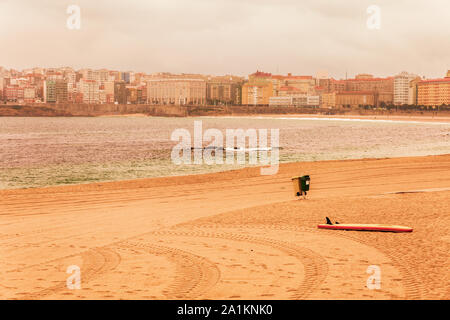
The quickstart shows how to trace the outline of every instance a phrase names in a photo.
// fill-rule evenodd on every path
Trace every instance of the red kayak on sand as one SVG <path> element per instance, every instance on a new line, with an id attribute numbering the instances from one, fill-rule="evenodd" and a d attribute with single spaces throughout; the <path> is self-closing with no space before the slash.
<path id="1" fill-rule="evenodd" d="M 367 231 L 390 232 L 403 233 L 406 232 L 412 232 L 413 228 L 408 227 L 404 226 L 391 225 L 371 224 L 319 224 L 317 228 L 324 229 L 336 230 L 359 231 Z"/>

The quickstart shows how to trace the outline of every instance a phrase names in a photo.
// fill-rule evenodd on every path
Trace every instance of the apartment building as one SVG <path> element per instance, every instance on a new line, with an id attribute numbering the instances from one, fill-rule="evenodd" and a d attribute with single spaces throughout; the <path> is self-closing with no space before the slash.
<path id="1" fill-rule="evenodd" d="M 279 96 L 280 88 L 287 87 L 293 87 L 297 89 L 303 93 L 311 93 L 313 89 L 316 85 L 316 80 L 311 76 L 297 76 L 290 73 L 286 75 L 273 75 L 270 73 L 266 73 L 258 71 L 249 76 L 249 82 L 256 81 L 268 81 L 272 82 L 272 90 L 273 88 L 272 96 Z"/>
<path id="2" fill-rule="evenodd" d="M 78 92 L 82 94 L 83 103 L 90 104 L 95 104 L 100 103 L 100 95 L 99 84 L 97 81 L 91 80 L 87 80 L 83 78 L 84 79 L 81 79 L 78 85 Z"/>
<path id="3" fill-rule="evenodd" d="M 417 82 L 417 105 L 432 106 L 450 105 L 450 70 L 447 74 L 447 77 L 439 79 L 425 80 Z"/>
<path id="4" fill-rule="evenodd" d="M 300 90 L 301 92 L 306 93 L 311 93 L 313 89 L 316 85 L 316 80 L 311 76 L 293 76 L 292 74 L 288 74 L 288 75 L 285 79 L 285 85 L 287 86 L 296 88 Z"/>
<path id="5" fill-rule="evenodd" d="M 100 95 L 100 99 L 101 103 L 114 103 L 115 91 L 115 85 L 114 81 L 105 81 L 100 87 L 101 90 Z"/>
<path id="6" fill-rule="evenodd" d="M 413 80 L 419 78 L 417 75 L 406 72 L 402 72 L 394 77 L 394 104 L 397 105 L 414 104 L 414 95 L 412 91 L 414 89 L 410 85 Z"/>
<path id="7" fill-rule="evenodd" d="M 68 84 L 66 81 L 62 80 L 58 80 L 55 82 L 56 102 L 59 103 L 63 103 L 68 101 Z"/>
<path id="8" fill-rule="evenodd" d="M 237 105 L 241 104 L 242 98 L 242 87 L 243 79 L 239 77 L 227 76 L 217 77 L 209 78 L 207 82 L 206 87 L 207 92 L 206 94 L 207 104 L 215 105 L 220 104 L 232 104 Z"/>
<path id="9" fill-rule="evenodd" d="M 36 88 L 32 86 L 28 86 L 23 88 L 24 92 L 24 102 L 27 103 L 33 103 L 35 102 L 37 97 L 36 94 Z"/>
<path id="10" fill-rule="evenodd" d="M 339 92 L 335 91 L 336 92 L 327 93 L 323 94 L 322 97 L 321 105 L 323 108 L 336 109 L 351 108 L 353 109 L 358 108 L 361 106 L 376 106 L 378 97 L 376 92 L 370 91 L 343 91 Z"/>
<path id="11" fill-rule="evenodd" d="M 17 102 L 23 100 L 24 96 L 24 88 L 19 86 L 20 85 L 7 85 L 4 90 L 5 100 Z"/>
<path id="12" fill-rule="evenodd" d="M 149 104 L 166 105 L 170 104 L 177 105 L 206 105 L 206 80 L 198 78 L 173 77 L 169 78 L 152 79 L 147 81 L 147 100 Z"/>
<path id="13" fill-rule="evenodd" d="M 253 78 L 253 79 L 246 83 L 242 87 L 242 105 L 269 105 L 269 101 L 273 94 L 273 83 L 269 80 L 261 79 L 257 79 Z"/>
<path id="14" fill-rule="evenodd" d="M 68 83 L 65 81 L 60 79 L 58 80 L 46 80 L 44 84 L 44 102 L 49 103 L 63 103 L 68 101 Z"/>
<path id="15" fill-rule="evenodd" d="M 285 96 L 271 97 L 269 99 L 269 106 L 273 107 L 277 106 L 308 107 L 320 107 L 320 96 L 312 96 L 305 94 L 300 94 L 298 95 Z"/>
<path id="16" fill-rule="evenodd" d="M 317 79 L 318 86 L 323 94 L 326 94 L 336 92 L 365 92 L 369 91 L 373 92 L 377 95 L 376 106 L 378 106 L 383 103 L 389 105 L 394 103 L 394 77 L 376 78 L 370 74 L 360 74 L 351 79 L 340 80 L 330 79 Z M 324 98 L 327 100 L 329 96 Z"/>
<path id="17" fill-rule="evenodd" d="M 117 104 L 127 104 L 127 91 L 125 82 L 121 81 L 117 82 L 114 82 L 114 102 Z"/>
<path id="18" fill-rule="evenodd" d="M 1 76 L 1 73 L 0 76 L 0 100 L 3 100 L 4 94 L 4 77 Z M 0 70 L 1 72 L 1 68 Z"/>
<path id="19" fill-rule="evenodd" d="M 44 97 L 44 102 L 47 103 L 56 103 L 56 80 L 46 80 L 44 83 L 44 89 L 43 93 Z"/>
<path id="20" fill-rule="evenodd" d="M 345 80 L 346 84 L 346 91 L 362 92 L 363 91 L 372 91 L 377 94 L 378 94 L 379 98 L 376 102 L 376 106 L 378 106 L 382 103 L 389 105 L 393 104 L 394 100 L 394 77 L 376 78 L 369 74 L 361 74 L 352 79 Z"/>

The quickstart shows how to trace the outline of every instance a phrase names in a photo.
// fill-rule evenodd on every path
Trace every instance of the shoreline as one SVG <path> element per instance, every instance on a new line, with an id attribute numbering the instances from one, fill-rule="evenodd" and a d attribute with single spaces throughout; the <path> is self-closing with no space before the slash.
<path id="1" fill-rule="evenodd" d="M 53 191 L 58 192 L 81 190 L 101 190 L 105 189 L 114 190 L 120 188 L 119 186 L 126 185 L 127 188 L 135 186 L 137 188 L 153 187 L 159 184 L 163 186 L 175 184 L 184 184 L 201 183 L 213 180 L 227 180 L 235 178 L 248 177 L 259 177 L 261 166 L 251 166 L 249 167 L 219 171 L 199 173 L 174 175 L 150 177 L 146 178 L 117 180 L 108 180 L 96 182 L 90 182 L 79 184 L 69 184 L 51 185 L 40 187 L 26 187 L 20 188 L 0 189 L 0 195 L 9 195 L 29 192 L 33 193 L 42 191 L 44 193 Z M 290 168 L 307 164 L 316 164 L 320 165 L 345 163 L 354 162 L 375 162 L 385 160 L 401 161 L 403 159 L 409 161 L 414 159 L 450 157 L 450 153 L 444 154 L 418 156 L 390 157 L 370 158 L 338 159 L 326 160 L 296 161 L 279 163 L 279 171 L 284 171 Z"/>
<path id="2" fill-rule="evenodd" d="M 450 116 L 432 116 L 434 117 L 419 116 L 388 115 L 332 115 L 310 114 L 295 114 L 287 115 L 281 114 L 277 115 L 259 114 L 260 115 L 237 116 L 227 116 L 232 118 L 235 117 L 263 118 L 290 119 L 290 118 L 294 119 L 321 120 L 319 119 L 342 120 L 357 120 L 380 121 L 405 122 L 437 122 L 450 123 Z"/>
<path id="3" fill-rule="evenodd" d="M 224 116 L 220 115 L 216 116 L 194 116 L 190 118 L 231 118 L 265 119 L 296 120 L 319 120 L 342 121 L 356 121 L 379 122 L 406 123 L 425 123 L 450 124 L 450 117 L 431 117 L 433 118 L 418 116 L 373 116 L 351 115 L 341 115 L 297 114 L 288 115 L 280 114 L 276 115 L 260 114 L 256 115 L 236 115 Z"/>
<path id="4" fill-rule="evenodd" d="M 366 119 L 399 119 L 403 120 L 412 119 L 429 120 L 440 119 L 447 122 L 450 121 L 450 111 L 420 110 L 358 110 L 324 109 L 324 108 L 284 107 L 240 106 L 197 106 L 191 105 L 187 106 L 169 105 L 143 105 L 81 104 L 58 104 L 54 105 L 50 104 L 38 105 L 16 105 L 10 104 L 0 106 L 0 117 L 6 117 L 10 116 L 19 117 L 43 117 L 47 116 L 56 117 L 60 116 L 73 117 L 118 117 L 122 116 L 126 117 L 135 116 L 186 117 L 195 117 L 208 116 L 212 117 L 229 116 L 274 117 L 294 117 L 335 118 Z"/>
<path id="5" fill-rule="evenodd" d="M 125 185 L 126 188 L 140 188 L 183 184 L 204 183 L 213 180 L 228 180 L 245 177 L 248 178 L 253 177 L 253 178 L 261 176 L 260 172 L 261 166 L 248 167 L 221 171 L 189 174 L 162 176 L 135 179 L 115 180 L 109 181 L 91 182 L 80 184 L 53 185 L 42 187 L 36 187 L 5 189 L 0 189 L 0 195 L 28 192 L 51 191 L 59 192 L 81 190 L 79 189 L 94 190 L 98 189 L 111 190 L 118 189 L 120 185 Z M 369 158 L 342 159 L 284 162 L 279 164 L 279 172 L 275 176 L 292 168 L 310 164 L 322 166 L 322 165 L 345 164 L 353 162 L 365 162 L 369 163 L 383 161 L 392 161 L 399 164 L 402 160 L 411 161 L 425 159 L 446 158 L 450 157 L 450 153 L 444 154 L 420 156 L 391 157 Z"/>
<path id="6" fill-rule="evenodd" d="M 411 115 L 409 116 L 401 114 L 393 115 L 366 115 L 350 114 L 340 115 L 308 114 L 304 113 L 296 114 L 267 114 L 263 113 L 257 114 L 235 114 L 225 115 L 221 114 L 215 115 L 194 115 L 184 116 L 180 118 L 249 118 L 258 119 L 256 118 L 291 119 L 320 120 L 320 119 L 341 120 L 356 120 L 379 121 L 406 122 L 435 122 L 450 123 L 450 116 L 442 115 L 433 116 Z M 110 118 L 131 118 L 136 117 L 143 118 L 147 117 L 154 118 L 173 118 L 174 116 L 167 115 L 156 116 L 143 113 L 117 114 L 84 115 L 65 115 L 61 113 L 55 115 L 51 114 L 41 116 L 25 115 L 0 115 L 0 118 L 47 118 Z"/>

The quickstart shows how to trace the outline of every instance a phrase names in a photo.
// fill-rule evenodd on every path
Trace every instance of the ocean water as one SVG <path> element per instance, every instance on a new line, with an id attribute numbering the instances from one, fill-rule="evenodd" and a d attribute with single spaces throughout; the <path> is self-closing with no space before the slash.
<path id="1" fill-rule="evenodd" d="M 68 118 L 6 118 L 0 118 L 0 189 L 39 187 L 107 181 L 111 181 L 223 171 L 251 165 L 226 164 L 222 165 L 193 164 L 189 165 L 175 165 L 171 159 L 171 150 L 178 143 L 171 140 L 171 134 L 177 129 L 186 129 L 194 136 L 194 121 L 202 121 L 203 131 L 213 128 L 225 133 L 227 129 L 279 129 L 280 137 L 280 162 L 307 161 L 435 155 L 450 153 L 450 123 L 325 119 L 276 118 L 224 117 L 178 118 L 130 117 Z"/>

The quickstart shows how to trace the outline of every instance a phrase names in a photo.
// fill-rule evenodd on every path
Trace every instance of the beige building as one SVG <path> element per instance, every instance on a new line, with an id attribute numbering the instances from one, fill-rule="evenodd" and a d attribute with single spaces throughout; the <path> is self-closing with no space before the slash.
<path id="1" fill-rule="evenodd" d="M 329 109 L 336 108 L 336 91 L 333 92 L 323 93 L 321 99 L 321 107 Z"/>
<path id="2" fill-rule="evenodd" d="M 320 105 L 321 97 L 318 95 L 307 95 L 307 106 L 310 107 L 319 107 Z"/>
<path id="3" fill-rule="evenodd" d="M 285 77 L 283 76 L 274 75 L 276 76 L 272 76 L 270 80 L 272 82 L 272 86 L 273 90 L 272 95 L 274 97 L 280 96 L 280 90 L 284 87 L 286 86 Z"/>
<path id="4" fill-rule="evenodd" d="M 353 109 L 358 108 L 361 106 L 376 106 L 377 102 L 377 94 L 372 91 L 345 91 L 339 92 L 326 93 L 322 95 L 322 99 L 321 106 L 324 108 L 336 109 L 351 108 Z"/>
<path id="5" fill-rule="evenodd" d="M 376 78 L 371 75 L 363 74 L 365 75 L 356 75 L 355 79 L 351 79 L 345 80 L 346 86 L 346 91 L 363 91 L 367 90 L 381 92 L 386 92 L 393 93 L 394 89 L 394 77 L 380 78 Z"/>
<path id="6" fill-rule="evenodd" d="M 24 100 L 27 101 L 31 101 L 35 99 L 36 97 L 36 88 L 34 87 L 24 87 Z"/>
<path id="7" fill-rule="evenodd" d="M 306 93 L 299 89 L 295 87 L 289 86 L 283 86 L 278 89 L 278 96 L 306 96 Z"/>
<path id="8" fill-rule="evenodd" d="M 425 106 L 433 106 L 450 105 L 450 70 L 447 74 L 447 77 L 441 79 L 425 80 L 417 82 L 417 104 Z"/>
<path id="9" fill-rule="evenodd" d="M 206 80 L 195 78 L 188 79 L 190 78 L 179 77 L 181 78 L 168 78 L 148 80 L 147 83 L 147 99 L 148 103 L 162 105 L 170 104 L 179 105 L 202 105 L 206 104 Z"/>
<path id="10" fill-rule="evenodd" d="M 273 94 L 273 83 L 269 80 L 257 79 L 253 79 L 246 83 L 242 87 L 242 105 L 269 105 L 269 101 Z"/>
<path id="11" fill-rule="evenodd" d="M 114 95 L 114 81 L 107 81 L 103 83 L 103 87 L 104 87 L 105 94 Z"/>
<path id="12" fill-rule="evenodd" d="M 272 84 L 272 90 L 273 88 L 272 96 L 279 96 L 280 90 L 284 87 L 292 87 L 298 89 L 299 92 L 304 93 L 312 93 L 313 89 L 316 85 L 316 80 L 311 76 L 296 76 L 289 73 L 286 75 L 273 75 L 270 73 L 266 73 L 258 71 L 250 75 L 249 76 L 249 82 L 260 81 L 270 81 Z"/>
<path id="13" fill-rule="evenodd" d="M 284 86 L 279 88 L 278 92 L 278 96 L 272 96 L 269 100 L 269 104 L 274 106 L 279 105 L 291 105 L 301 107 L 318 107 L 320 104 L 320 96 L 312 93 L 308 93 L 303 91 L 303 90 L 296 87 L 288 86 Z M 285 101 L 292 102 L 289 104 L 284 103 Z M 281 99 L 286 98 L 288 99 Z M 279 104 L 283 103 L 285 104 Z"/>
<path id="14" fill-rule="evenodd" d="M 281 105 L 308 106 L 318 106 L 320 100 L 315 89 L 317 82 L 312 76 L 296 76 L 289 73 L 286 75 L 275 75 L 258 71 L 249 76 L 249 81 L 242 86 L 242 105 L 270 105 L 274 106 Z"/>
<path id="15" fill-rule="evenodd" d="M 378 97 L 375 102 L 375 106 L 379 107 L 378 106 L 383 103 L 389 105 L 393 104 L 394 100 L 394 77 L 376 78 L 369 74 L 360 74 L 353 79 L 343 80 L 345 84 L 345 91 L 360 92 L 371 91 L 377 95 Z"/>
<path id="16" fill-rule="evenodd" d="M 291 87 L 297 88 L 299 90 L 304 93 L 312 93 L 313 90 L 316 85 L 316 80 L 311 76 L 292 76 L 291 74 L 287 74 L 289 75 L 285 78 L 285 85 Z"/>
<path id="17" fill-rule="evenodd" d="M 94 71 L 91 69 L 80 69 L 79 72 L 84 80 L 95 80 L 94 77 Z"/>
<path id="18" fill-rule="evenodd" d="M 83 102 L 89 104 L 95 104 L 100 103 L 100 96 L 99 85 L 97 81 L 91 80 L 81 79 L 79 83 L 79 92 L 82 94 L 83 98 Z"/>
<path id="19" fill-rule="evenodd" d="M 318 79 L 318 87 L 322 89 L 322 91 L 326 93 L 330 93 L 336 91 L 346 91 L 346 81 L 344 80 L 336 80 L 332 78 L 328 78 L 330 79 Z"/>
<path id="20" fill-rule="evenodd" d="M 207 91 L 206 95 L 207 103 L 212 105 L 221 104 L 229 104 L 240 105 L 242 100 L 242 88 L 243 78 L 231 76 L 224 76 L 222 77 L 217 77 L 209 78 L 207 82 Z"/>
<path id="21" fill-rule="evenodd" d="M 249 80 L 249 82 L 255 81 L 268 80 L 272 79 L 274 76 L 273 77 L 271 73 L 267 73 L 258 71 L 248 76 Z"/>

